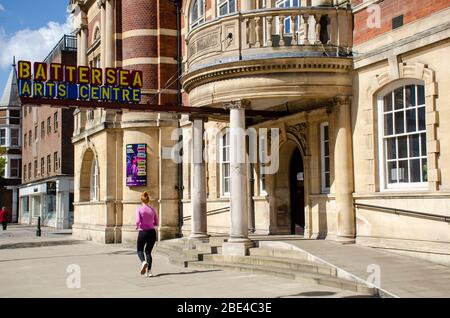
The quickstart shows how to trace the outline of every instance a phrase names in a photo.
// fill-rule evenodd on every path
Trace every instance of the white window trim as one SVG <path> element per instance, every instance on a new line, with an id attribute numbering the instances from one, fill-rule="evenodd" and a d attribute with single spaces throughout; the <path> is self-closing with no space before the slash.
<path id="1" fill-rule="evenodd" d="M 223 164 L 224 164 L 223 160 L 224 146 L 223 142 L 223 138 L 227 133 L 230 134 L 229 129 L 227 128 L 225 129 L 224 129 L 220 135 L 220 144 L 219 159 L 220 172 L 219 170 L 220 176 L 220 197 L 225 198 L 229 198 L 230 196 L 230 192 L 224 192 L 224 184 L 225 178 L 224 180 Z M 231 164 L 230 167 L 230 176 L 229 180 L 230 180 L 229 188 L 231 188 Z M 231 145 L 230 143 L 227 147 L 230 149 Z M 231 163 L 229 162 L 224 162 L 229 164 Z"/>
<path id="2" fill-rule="evenodd" d="M 2 147 L 9 147 L 8 140 L 9 140 L 8 136 L 9 138 L 9 129 L 6 127 L 0 127 L 0 130 L 4 130 L 5 131 L 4 144 L 2 144 L 0 143 L 1 148 Z"/>
<path id="3" fill-rule="evenodd" d="M 386 171 L 386 167 L 387 163 L 385 159 L 386 154 L 384 144 L 384 122 L 383 113 L 384 101 L 383 99 L 385 95 L 400 87 L 410 85 L 421 85 L 425 87 L 425 83 L 422 81 L 414 79 L 408 79 L 397 82 L 388 85 L 377 94 L 377 109 L 378 131 L 378 157 L 379 165 L 378 163 L 380 183 L 380 192 L 399 192 L 407 190 L 422 191 L 428 190 L 428 182 L 413 183 L 387 184 Z"/>
<path id="4" fill-rule="evenodd" d="M 99 195 L 98 197 L 99 192 L 98 185 L 98 176 L 99 178 L 98 171 L 98 166 L 96 162 L 95 157 L 92 162 L 91 168 L 90 185 L 90 202 L 94 202 L 98 201 Z"/>
<path id="5" fill-rule="evenodd" d="M 229 12 L 223 15 L 220 14 L 220 7 L 224 6 L 225 5 L 229 8 L 229 4 L 230 0 L 226 0 L 222 3 L 220 3 L 220 0 L 216 0 L 216 5 L 217 15 L 216 15 L 219 19 L 219 17 L 223 17 L 228 15 L 233 14 L 237 12 L 237 0 L 235 0 L 234 9 L 233 13 L 232 11 L 231 13 L 230 10 L 227 11 Z"/>
<path id="6" fill-rule="evenodd" d="M 324 133 L 325 127 L 328 127 L 328 134 L 329 132 L 328 141 L 328 146 L 330 146 L 330 135 L 329 124 L 328 122 L 324 122 L 320 124 L 320 143 L 321 151 L 320 155 L 321 161 L 321 166 L 320 170 L 321 176 L 321 187 L 322 193 L 327 194 L 331 193 L 330 192 L 330 187 L 325 186 L 326 182 L 325 169 L 325 138 Z M 330 160 L 330 169 L 328 172 L 330 175 L 330 186 L 331 184 L 331 156 L 330 147 L 329 149 L 329 153 L 328 157 Z"/>
<path id="7" fill-rule="evenodd" d="M 9 155 L 7 154 L 2 156 L 6 161 L 3 177 L 6 179 L 20 179 L 21 177 L 22 165 L 21 161 L 19 164 L 18 171 L 19 176 L 15 177 L 17 176 L 12 177 L 11 174 L 11 163 L 10 165 L 11 160 L 19 160 L 19 162 L 22 158 L 21 155 Z"/>
<path id="8" fill-rule="evenodd" d="M 205 0 L 198 0 L 198 4 L 197 5 L 199 9 L 201 7 L 199 6 L 203 6 L 202 11 L 203 11 L 203 15 L 199 15 L 197 19 L 198 20 L 192 21 L 191 17 L 192 17 L 191 13 L 193 8 L 194 0 L 189 4 L 188 18 L 189 26 L 189 30 L 191 31 L 197 28 L 202 24 L 205 23 L 206 19 Z M 199 3 L 201 2 L 201 5 Z"/>

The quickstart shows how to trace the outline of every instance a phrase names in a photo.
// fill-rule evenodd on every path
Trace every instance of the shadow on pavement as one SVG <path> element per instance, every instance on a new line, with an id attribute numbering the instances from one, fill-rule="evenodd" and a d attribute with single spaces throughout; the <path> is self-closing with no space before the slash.
<path id="1" fill-rule="evenodd" d="M 204 271 L 200 271 L 182 272 L 176 272 L 168 273 L 154 274 L 153 277 L 160 277 L 164 276 L 179 275 L 197 274 L 204 273 L 213 272 L 217 272 L 222 270 L 206 270 Z"/>

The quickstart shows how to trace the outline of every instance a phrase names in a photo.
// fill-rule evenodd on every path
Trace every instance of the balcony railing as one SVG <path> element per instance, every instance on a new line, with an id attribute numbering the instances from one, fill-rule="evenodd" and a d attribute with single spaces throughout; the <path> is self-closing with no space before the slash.
<path id="1" fill-rule="evenodd" d="M 57 55 L 64 51 L 77 51 L 77 40 L 76 36 L 68 35 L 64 35 L 51 51 L 47 57 L 44 60 L 45 63 L 50 63 L 54 58 Z"/>
<path id="2" fill-rule="evenodd" d="M 188 55 L 187 64 L 188 71 L 218 63 L 261 58 L 267 58 L 268 56 L 291 57 L 320 56 L 343 57 L 351 55 L 353 38 L 352 39 L 353 25 L 351 10 L 332 7 L 301 7 L 299 8 L 272 8 L 249 11 L 226 16 L 204 24 L 190 32 L 187 36 Z"/>

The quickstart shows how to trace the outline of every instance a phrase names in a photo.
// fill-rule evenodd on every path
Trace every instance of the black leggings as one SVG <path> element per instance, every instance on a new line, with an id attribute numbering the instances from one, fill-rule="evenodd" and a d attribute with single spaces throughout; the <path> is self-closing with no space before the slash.
<path id="1" fill-rule="evenodd" d="M 8 229 L 7 228 L 7 222 L 2 222 L 3 231 L 4 230 Z"/>
<path id="2" fill-rule="evenodd" d="M 152 264 L 152 260 L 151 253 L 156 241 L 156 233 L 155 229 L 150 229 L 152 230 L 139 231 L 139 233 L 137 241 L 137 250 L 138 256 L 141 262 L 147 261 L 148 265 L 148 269 L 151 270 Z M 145 248 L 145 253 L 146 259 L 144 256 L 144 246 Z"/>

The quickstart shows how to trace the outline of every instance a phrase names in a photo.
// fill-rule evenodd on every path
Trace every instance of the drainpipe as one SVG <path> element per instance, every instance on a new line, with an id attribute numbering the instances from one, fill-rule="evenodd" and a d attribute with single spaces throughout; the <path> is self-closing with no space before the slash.
<path id="1" fill-rule="evenodd" d="M 181 48 L 181 1 L 177 0 L 170 0 L 176 6 L 177 14 L 177 105 L 182 106 L 182 101 L 180 79 L 182 65 Z M 184 186 L 183 188 L 183 162 L 177 163 L 177 186 L 176 186 L 178 193 L 178 220 L 179 230 L 178 237 L 182 237 L 183 215 L 183 202 L 182 204 Z M 181 115 L 177 121 L 177 130 L 181 129 L 180 123 Z M 179 144 L 183 142 L 183 137 L 181 133 L 178 140 Z"/>

